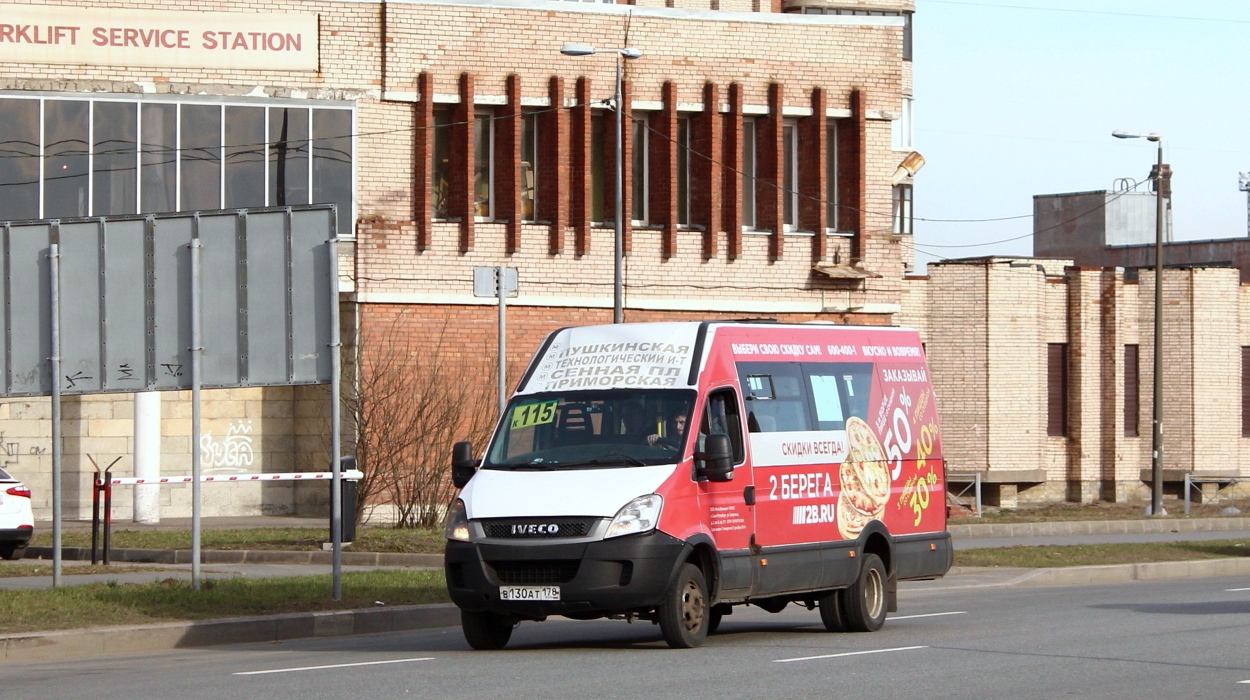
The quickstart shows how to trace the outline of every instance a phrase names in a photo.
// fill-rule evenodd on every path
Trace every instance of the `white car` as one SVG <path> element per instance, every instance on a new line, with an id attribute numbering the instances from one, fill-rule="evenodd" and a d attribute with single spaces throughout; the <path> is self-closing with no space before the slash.
<path id="1" fill-rule="evenodd" d="M 23 556 L 34 529 L 33 525 L 34 521 L 31 500 L 31 492 L 24 484 L 0 468 L 0 558 L 11 560 L 19 559 Z"/>

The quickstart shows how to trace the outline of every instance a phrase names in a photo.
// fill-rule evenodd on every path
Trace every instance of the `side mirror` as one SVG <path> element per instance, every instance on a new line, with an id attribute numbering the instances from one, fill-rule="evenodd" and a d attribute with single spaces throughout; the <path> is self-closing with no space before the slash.
<path id="1" fill-rule="evenodd" d="M 704 461 L 699 474 L 714 482 L 725 482 L 733 479 L 733 457 L 731 441 L 728 435 L 722 434 L 711 434 L 705 440 L 704 450 L 700 458 Z"/>
<path id="2" fill-rule="evenodd" d="M 453 445 L 451 465 L 453 485 L 458 489 L 463 488 L 474 475 L 479 464 L 479 460 L 472 458 L 472 446 L 470 442 L 462 441 Z"/>

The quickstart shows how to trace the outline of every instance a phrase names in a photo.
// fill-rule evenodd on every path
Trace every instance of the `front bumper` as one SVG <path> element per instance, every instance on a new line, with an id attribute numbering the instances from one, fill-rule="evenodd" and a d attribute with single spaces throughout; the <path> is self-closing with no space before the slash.
<path id="1" fill-rule="evenodd" d="M 33 535 L 33 527 L 18 527 L 20 528 L 0 529 L 0 543 L 15 543 L 19 545 L 26 545 Z"/>
<path id="2" fill-rule="evenodd" d="M 689 549 L 683 542 L 660 531 L 599 541 L 555 544 L 534 542 L 496 543 L 448 541 L 445 552 L 445 570 L 450 597 L 461 609 L 502 613 L 517 617 L 538 619 L 551 615 L 590 615 L 646 609 L 658 605 Z M 559 585 L 561 593 L 560 601 L 500 601 L 500 585 Z"/>

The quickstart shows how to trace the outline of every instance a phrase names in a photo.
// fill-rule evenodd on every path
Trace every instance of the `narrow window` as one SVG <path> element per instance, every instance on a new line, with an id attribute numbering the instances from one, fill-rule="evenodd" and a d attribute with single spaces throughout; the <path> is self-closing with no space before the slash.
<path id="1" fill-rule="evenodd" d="M 1066 343 L 1050 343 L 1048 347 L 1047 398 L 1048 413 L 1047 418 L 1047 434 L 1051 436 L 1067 436 L 1068 362 Z"/>
<path id="2" fill-rule="evenodd" d="M 353 145 L 352 112 L 344 109 L 313 109 L 312 116 L 313 158 L 312 163 L 312 203 L 333 203 L 338 205 L 338 216 L 340 221 L 352 221 L 354 216 L 352 209 L 354 196 L 353 179 Z"/>
<path id="3" fill-rule="evenodd" d="M 494 218 L 493 179 L 494 121 L 490 112 L 476 112 L 474 122 L 474 216 L 479 219 L 489 220 Z"/>
<path id="4" fill-rule="evenodd" d="M 1139 436 L 1140 392 L 1139 361 L 1139 345 L 1124 345 L 1124 436 L 1135 437 Z"/>
<path id="5" fill-rule="evenodd" d="M 787 119 L 783 123 L 783 203 L 784 225 L 786 230 L 796 230 L 798 226 L 798 189 L 799 185 L 798 174 L 798 130 L 797 120 Z"/>
<path id="6" fill-rule="evenodd" d="M 39 161 L 40 99 L 0 99 L 0 220 L 39 219 Z"/>
<path id="7" fill-rule="evenodd" d="M 899 118 L 891 121 L 891 146 L 893 150 L 910 151 L 914 148 L 914 98 L 910 96 L 904 96 L 901 101 Z"/>
<path id="8" fill-rule="evenodd" d="M 913 61 L 913 12 L 902 12 L 904 19 L 902 57 L 904 61 Z"/>
<path id="9" fill-rule="evenodd" d="M 704 448 L 704 443 L 707 436 L 713 434 L 724 434 L 730 437 L 735 464 L 741 464 L 745 459 L 745 453 L 741 418 L 735 392 L 731 389 L 721 389 L 712 393 L 708 398 L 700 425 L 696 451 L 701 452 Z"/>
<path id="10" fill-rule="evenodd" d="M 632 129 L 632 190 L 631 217 L 634 224 L 645 225 L 649 220 L 649 209 L 648 205 L 649 185 L 648 179 L 649 139 L 648 119 L 646 113 L 635 113 L 631 119 Z"/>
<path id="11" fill-rule="evenodd" d="M 44 107 L 44 140 L 45 144 L 43 218 L 86 216 L 89 212 L 88 190 L 89 170 L 89 157 L 88 138 L 90 103 L 85 101 L 47 100 Z"/>
<path id="12" fill-rule="evenodd" d="M 683 117 L 678 119 L 677 126 L 676 158 L 677 168 L 676 178 L 677 194 L 677 225 L 682 226 L 690 226 L 690 197 L 689 160 L 690 138 L 690 119 Z"/>
<path id="13" fill-rule="evenodd" d="M 606 183 L 605 160 L 605 152 L 607 136 L 607 115 L 601 110 L 592 114 L 591 123 L 590 164 L 591 174 L 591 221 L 595 223 L 606 223 L 606 204 L 605 189 Z"/>
<path id="14" fill-rule="evenodd" d="M 838 156 L 839 124 L 838 120 L 828 120 L 826 124 L 826 140 L 827 144 L 826 163 L 826 207 L 827 227 L 833 231 L 840 231 L 839 220 L 839 184 L 838 180 L 839 172 Z"/>
<path id="15" fill-rule="evenodd" d="M 177 168 L 178 162 L 177 139 L 177 106 L 173 104 L 142 104 L 140 115 L 141 142 L 140 169 L 140 213 L 171 212 L 177 210 Z"/>
<path id="16" fill-rule="evenodd" d="M 538 168 L 537 164 L 538 114 L 530 110 L 523 115 L 522 138 L 520 158 L 521 162 L 521 181 L 522 221 L 535 221 L 537 217 L 536 212 L 536 199 Z"/>
<path id="17" fill-rule="evenodd" d="M 309 123 L 309 112 L 308 108 L 272 107 L 269 111 L 269 139 L 268 202 L 275 206 L 309 204 L 309 164 L 310 160 Z"/>
<path id="18" fill-rule="evenodd" d="M 216 105 L 188 105 L 181 105 L 179 165 L 180 199 L 179 210 L 193 210 L 220 209 L 221 202 L 221 107 Z"/>
<path id="19" fill-rule="evenodd" d="M 755 202 L 756 158 L 756 119 L 752 117 L 744 117 L 742 133 L 742 184 L 741 188 L 742 204 L 742 225 L 744 230 L 754 230 L 756 225 Z"/>
<path id="20" fill-rule="evenodd" d="M 225 106 L 225 130 L 224 159 L 226 192 L 224 206 L 230 208 L 241 207 L 262 207 L 266 205 L 265 146 L 265 107 Z"/>
<path id="21" fill-rule="evenodd" d="M 1242 402 L 1242 437 L 1250 437 L 1250 347 L 1241 347 L 1241 358 L 1242 364 L 1241 368 Z"/>
<path id="22" fill-rule="evenodd" d="M 93 215 L 116 215 L 136 213 L 138 201 L 137 192 L 137 107 L 136 103 L 108 102 L 101 101 L 94 104 L 92 145 L 93 195 Z"/>
<path id="23" fill-rule="evenodd" d="M 436 219 L 449 219 L 449 204 L 451 169 L 452 114 L 450 109 L 435 109 L 433 116 L 434 127 L 432 155 L 432 182 L 431 187 L 432 217 Z"/>
<path id="24" fill-rule="evenodd" d="M 900 184 L 893 187 L 893 233 L 900 235 L 911 235 L 913 231 L 913 209 L 912 205 L 913 189 L 912 184 Z"/>

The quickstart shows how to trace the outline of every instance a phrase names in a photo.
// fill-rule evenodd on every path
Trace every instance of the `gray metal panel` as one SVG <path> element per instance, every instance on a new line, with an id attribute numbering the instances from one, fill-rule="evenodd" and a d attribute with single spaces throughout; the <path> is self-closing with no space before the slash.
<path id="1" fill-rule="evenodd" d="M 153 349 L 153 362 L 148 375 L 155 378 L 153 389 L 167 390 L 188 388 L 190 384 L 190 257 L 189 244 L 192 237 L 193 218 L 158 218 L 151 243 L 152 253 L 153 316 L 151 324 Z"/>
<path id="2" fill-rule="evenodd" d="M 127 392 L 144 389 L 175 390 L 190 387 L 190 242 L 197 233 L 203 242 L 204 386 L 226 387 L 289 384 L 327 383 L 331 376 L 331 290 L 327 242 L 335 236 L 336 218 L 334 207 L 317 205 L 295 208 L 64 220 L 59 225 L 61 284 L 63 393 Z M 52 390 L 49 363 L 51 351 L 49 245 L 53 236 L 53 221 L 0 226 L 0 260 L 5 278 L 0 286 L 0 307 L 4 314 L 4 334 L 0 338 L 0 396 L 49 395 Z"/>
<path id="3" fill-rule="evenodd" d="M 245 381 L 242 344 L 247 329 L 240 324 L 240 310 L 246 311 L 246 306 L 240 303 L 240 297 L 246 300 L 246 253 L 240 251 L 239 218 L 235 213 L 219 215 L 200 215 L 199 236 L 203 246 L 202 261 L 202 311 L 204 352 L 202 362 L 204 387 L 224 387 L 239 386 L 241 377 Z"/>
<path id="4" fill-rule="evenodd" d="M 288 284 L 289 272 L 286 229 L 287 212 L 250 213 L 247 217 L 248 289 L 247 324 L 248 350 L 247 383 L 251 385 L 273 385 L 286 384 L 289 380 L 289 322 L 290 296 Z"/>
<path id="5" fill-rule="evenodd" d="M 103 297 L 104 302 L 103 387 L 105 391 L 134 391 L 146 388 L 147 315 L 145 289 L 146 283 L 144 238 L 145 221 L 140 218 L 106 222 L 104 230 Z"/>
<path id="6" fill-rule="evenodd" d="M 59 228 L 60 273 L 61 391 L 65 394 L 99 393 L 102 389 L 101 370 L 102 339 L 101 334 L 101 224 L 98 220 L 72 223 L 64 223 Z"/>
<path id="7" fill-rule="evenodd" d="M 49 366 L 51 351 L 51 301 L 48 252 L 51 235 L 51 224 L 41 223 L 11 227 L 8 241 L 7 280 L 9 356 L 9 395 L 50 395 L 52 387 Z"/>
<path id="8" fill-rule="evenodd" d="M 331 296 L 328 241 L 335 236 L 335 210 L 331 209 L 293 210 L 291 230 L 292 357 L 293 367 L 291 384 L 328 383 L 331 373 L 331 359 L 328 346 L 330 341 L 330 310 Z"/>

